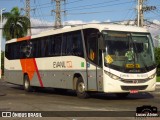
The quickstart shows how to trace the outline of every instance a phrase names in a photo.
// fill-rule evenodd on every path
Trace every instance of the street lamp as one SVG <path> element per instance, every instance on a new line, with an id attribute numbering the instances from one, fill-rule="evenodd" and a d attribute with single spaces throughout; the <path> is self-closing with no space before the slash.
<path id="1" fill-rule="evenodd" d="M 2 26 L 3 22 L 2 15 L 3 11 L 7 10 L 4 8 L 0 10 L 1 21 L 0 22 L 1 22 L 0 25 L 1 30 L 0 33 L 0 80 L 1 78 L 2 71 L 1 66 L 1 48 L 2 36 L 2 30 L 3 24 Z"/>

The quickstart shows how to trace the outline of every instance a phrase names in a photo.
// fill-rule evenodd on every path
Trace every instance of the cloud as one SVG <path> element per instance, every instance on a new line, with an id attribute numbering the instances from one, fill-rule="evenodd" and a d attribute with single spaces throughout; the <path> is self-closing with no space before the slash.
<path id="1" fill-rule="evenodd" d="M 32 33 L 32 35 L 34 35 L 42 32 L 45 31 L 52 29 L 51 27 L 54 26 L 54 22 L 50 22 L 38 19 L 31 18 L 32 31 L 31 29 Z M 100 23 L 100 21 L 94 20 L 87 22 L 80 20 L 71 20 L 63 22 L 63 25 L 76 25 L 80 24 L 95 23 Z M 38 30 L 38 27 L 43 27 L 44 26 L 49 26 L 49 28 L 39 28 Z M 110 22 L 110 20 L 106 20 L 106 22 Z"/>
<path id="2" fill-rule="evenodd" d="M 69 20 L 71 21 L 66 21 L 62 24 L 67 25 L 72 25 L 83 24 L 96 23 L 101 23 L 101 21 L 94 20 L 86 22 L 87 21 L 75 20 Z M 106 22 L 110 22 L 110 20 L 105 20 L 107 21 L 103 21 Z"/>
<path id="3" fill-rule="evenodd" d="M 158 23 L 154 24 L 151 24 L 147 27 L 149 31 L 152 35 L 154 37 L 158 35 L 160 35 L 160 23 L 158 27 L 158 25 L 155 25 Z"/>
<path id="4" fill-rule="evenodd" d="M 111 22 L 111 20 L 106 20 L 103 22 Z"/>
<path id="5" fill-rule="evenodd" d="M 81 24 L 86 24 L 86 22 L 79 20 L 69 20 L 71 21 L 66 21 L 62 24 L 66 25 L 70 25 Z"/>
<path id="6" fill-rule="evenodd" d="M 51 26 L 53 26 L 53 24 L 54 23 L 43 20 L 31 18 L 31 22 L 32 30 L 31 28 L 32 34 L 32 35 L 37 34 L 43 31 L 45 31 L 51 29 Z M 47 28 L 48 25 L 49 28 Z M 42 28 L 37 28 L 40 27 Z M 46 28 L 43 28 L 44 27 Z"/>
<path id="7" fill-rule="evenodd" d="M 160 21 L 158 20 L 153 20 L 153 23 L 160 25 Z"/>
<path id="8" fill-rule="evenodd" d="M 100 23 L 100 21 L 94 20 L 91 21 L 87 23 Z"/>
<path id="9" fill-rule="evenodd" d="M 160 38 L 156 36 L 160 35 L 160 21 L 158 20 L 153 20 L 153 24 L 151 24 L 148 26 L 147 27 L 147 28 L 151 34 L 152 36 L 155 47 L 157 47 L 158 43 L 157 45 L 158 41 L 158 38 Z"/>
<path id="10" fill-rule="evenodd" d="M 32 27 L 36 27 L 36 29 L 32 29 L 32 35 L 37 34 L 43 31 L 46 31 L 52 29 L 52 26 L 54 26 L 54 22 L 50 22 L 43 20 L 31 18 L 31 21 Z M 152 20 L 154 21 L 152 22 L 156 24 L 149 24 L 151 25 L 146 28 L 151 32 L 151 33 L 153 37 L 158 36 L 156 35 L 160 35 L 160 22 L 159 20 Z M 71 20 L 63 22 L 63 25 L 76 25 L 81 24 L 96 23 L 100 23 L 101 21 L 94 20 L 86 22 L 87 21 L 77 20 Z M 129 23 L 130 25 L 134 25 L 134 21 L 129 21 L 131 22 L 125 21 L 123 22 L 121 22 L 121 24 L 125 24 Z M 45 26 L 49 26 L 49 28 L 43 28 L 37 29 L 38 27 L 42 26 L 40 27 Z M 112 22 L 109 20 L 105 20 L 107 21 L 103 21 L 106 22 Z M 159 26 L 157 26 L 158 24 Z"/>

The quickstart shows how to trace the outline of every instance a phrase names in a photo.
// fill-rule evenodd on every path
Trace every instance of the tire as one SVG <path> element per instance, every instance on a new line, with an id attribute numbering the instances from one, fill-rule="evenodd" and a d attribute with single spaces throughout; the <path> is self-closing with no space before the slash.
<path id="1" fill-rule="evenodd" d="M 32 88 L 31 88 L 29 79 L 28 75 L 25 75 L 24 78 L 24 83 L 23 87 L 24 85 L 24 90 L 28 92 L 31 92 Z"/>
<path id="2" fill-rule="evenodd" d="M 76 88 L 76 92 L 78 97 L 82 99 L 88 98 L 89 96 L 89 95 L 85 90 L 85 86 L 82 78 L 80 76 L 77 81 Z"/>
<path id="3" fill-rule="evenodd" d="M 125 98 L 130 94 L 128 93 L 116 93 L 116 96 L 120 98 Z"/>

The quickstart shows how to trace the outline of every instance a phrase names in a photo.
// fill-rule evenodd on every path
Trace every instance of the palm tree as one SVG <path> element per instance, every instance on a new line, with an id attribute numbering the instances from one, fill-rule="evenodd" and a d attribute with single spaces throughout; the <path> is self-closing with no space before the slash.
<path id="1" fill-rule="evenodd" d="M 12 39 L 13 38 L 17 38 L 24 37 L 26 34 L 27 36 L 28 26 L 30 26 L 30 21 L 27 17 L 23 16 L 20 15 L 20 12 L 18 7 L 14 7 L 11 11 L 12 12 L 7 12 L 3 14 L 3 19 L 6 19 L 7 20 L 4 26 L 3 33 L 3 37 L 7 39 L 6 40 Z"/>

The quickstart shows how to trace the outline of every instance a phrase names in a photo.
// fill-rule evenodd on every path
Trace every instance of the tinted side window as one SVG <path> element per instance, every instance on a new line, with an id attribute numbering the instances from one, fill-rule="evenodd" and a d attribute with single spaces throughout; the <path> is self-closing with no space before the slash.
<path id="1" fill-rule="evenodd" d="M 32 43 L 32 53 L 33 53 L 31 57 L 35 58 L 38 57 L 39 57 L 38 48 L 39 47 L 40 47 L 38 44 L 37 40 L 33 40 Z"/>
<path id="2" fill-rule="evenodd" d="M 73 38 L 72 44 L 73 42 L 72 49 L 73 55 L 80 56 L 80 57 L 84 57 L 83 46 L 81 34 L 81 32 L 79 31 L 77 32 L 74 34 L 73 33 L 72 40 Z"/>
<path id="3" fill-rule="evenodd" d="M 51 56 L 49 57 L 54 56 L 60 56 L 61 54 L 62 39 L 62 36 L 60 35 L 54 35 L 56 36 L 52 36 L 48 37 L 48 39 L 46 44 L 46 48 L 47 52 L 46 50 L 47 56 Z"/>
<path id="4" fill-rule="evenodd" d="M 62 40 L 62 36 L 58 35 L 56 36 L 55 37 L 55 56 L 60 56 L 61 54 L 61 48 Z"/>
<path id="5" fill-rule="evenodd" d="M 63 34 L 62 47 L 62 56 L 63 56 L 67 55 L 66 51 L 67 53 L 67 34 Z"/>
<path id="6" fill-rule="evenodd" d="M 43 37 L 41 41 L 40 40 L 41 44 L 41 57 L 45 57 L 49 56 L 49 38 L 51 37 Z"/>
<path id="7" fill-rule="evenodd" d="M 12 59 L 12 55 L 14 55 L 10 52 L 12 51 L 11 46 L 11 44 L 6 44 L 5 49 L 5 55 L 7 59 L 11 60 Z"/>
<path id="8" fill-rule="evenodd" d="M 53 36 L 50 36 L 49 39 L 49 47 L 48 45 L 49 48 L 48 55 L 51 56 L 55 55 L 55 40 Z"/>
<path id="9" fill-rule="evenodd" d="M 90 35 L 87 40 L 87 55 L 89 59 L 95 63 L 97 63 L 97 56 L 98 58 L 97 51 L 97 36 L 93 34 L 94 35 Z"/>
<path id="10" fill-rule="evenodd" d="M 88 59 L 97 64 L 98 63 L 97 59 L 98 61 L 98 37 L 97 33 L 100 32 L 96 29 L 87 29 L 83 30 L 85 42 L 86 50 L 87 55 Z"/>
<path id="11" fill-rule="evenodd" d="M 27 42 L 28 41 L 22 41 L 20 44 L 20 58 L 22 59 L 27 57 L 26 51 L 27 52 L 28 51 Z"/>
<path id="12" fill-rule="evenodd" d="M 62 50 L 63 55 L 72 55 L 82 57 L 84 57 L 83 46 L 82 42 L 81 31 L 75 31 L 77 32 L 73 32 L 65 33 L 63 39 L 63 50 L 62 48 L 63 52 Z"/>
<path id="13" fill-rule="evenodd" d="M 72 55 L 72 34 L 70 33 L 68 33 L 66 39 L 67 39 L 66 50 L 66 55 Z"/>
<path id="14" fill-rule="evenodd" d="M 9 58 L 9 45 L 7 43 L 5 46 L 5 56 L 8 60 Z"/>
<path id="15" fill-rule="evenodd" d="M 23 52 L 22 51 L 22 47 L 21 46 L 25 44 L 25 41 L 21 41 L 23 42 L 18 42 L 6 44 L 5 53 L 6 58 L 11 60 L 24 58 L 25 57 Z"/>

